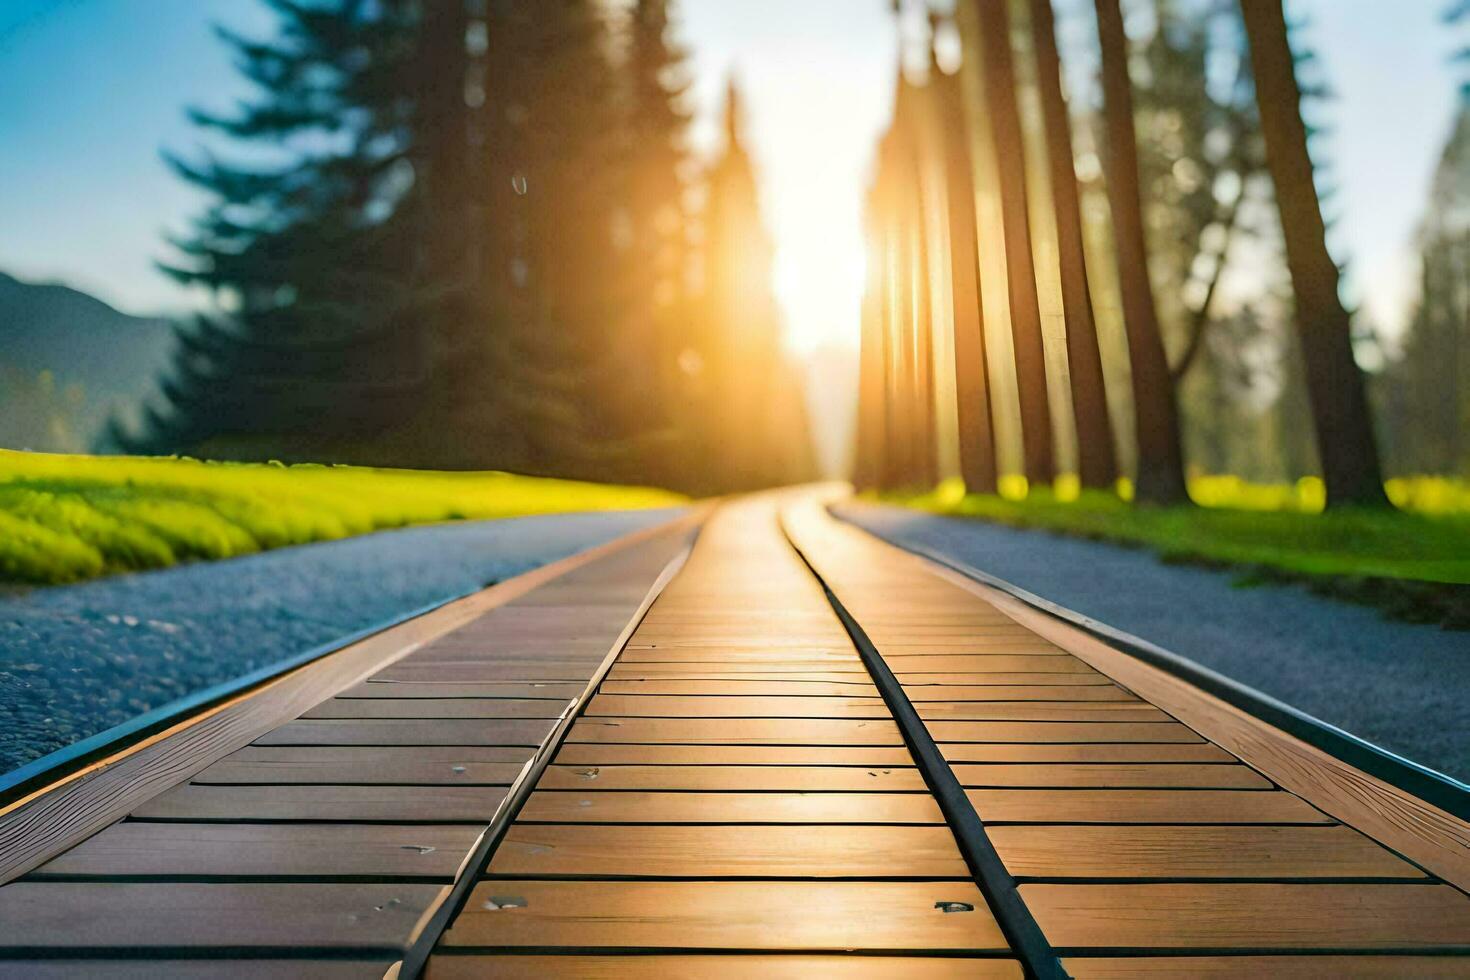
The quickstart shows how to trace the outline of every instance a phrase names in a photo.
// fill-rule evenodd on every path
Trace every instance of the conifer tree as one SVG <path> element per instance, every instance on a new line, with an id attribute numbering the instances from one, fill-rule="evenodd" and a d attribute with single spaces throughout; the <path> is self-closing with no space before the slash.
<path id="1" fill-rule="evenodd" d="M 180 282 L 209 290 L 216 308 L 179 333 L 180 348 L 171 374 L 162 384 L 167 404 L 149 411 L 148 432 L 123 440 L 136 450 L 210 449 L 224 455 L 265 447 L 277 455 L 310 454 L 313 448 L 379 431 L 407 413 L 429 376 L 429 348 L 420 325 L 423 301 L 406 201 L 414 187 L 409 138 L 415 105 L 402 79 L 414 51 L 413 14 L 406 2 L 367 3 L 347 0 L 321 5 L 269 0 L 281 20 L 276 37 L 261 42 L 220 30 L 258 94 L 230 114 L 190 113 L 200 126 L 248 145 L 271 147 L 282 163 L 252 166 L 207 156 L 201 160 L 167 159 L 184 178 L 208 191 L 214 199 L 187 235 L 173 239 L 178 255 L 163 268 Z"/>
<path id="2" fill-rule="evenodd" d="M 679 356 L 687 340 L 682 329 L 688 298 L 684 280 L 687 255 L 683 170 L 687 162 L 685 142 L 691 115 L 684 102 L 689 83 L 685 67 L 686 52 L 674 41 L 671 22 L 676 5 L 669 0 L 636 0 L 629 21 L 627 64 L 628 215 L 638 270 L 638 299 L 633 328 L 624 336 L 625 360 L 633 370 L 623 381 L 640 389 L 633 400 L 646 422 L 657 424 L 680 421 L 675 400 Z"/>

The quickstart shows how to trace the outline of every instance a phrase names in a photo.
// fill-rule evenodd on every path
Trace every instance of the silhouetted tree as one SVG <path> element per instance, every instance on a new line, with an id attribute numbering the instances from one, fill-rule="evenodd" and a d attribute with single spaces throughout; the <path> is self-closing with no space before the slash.
<path id="1" fill-rule="evenodd" d="M 1131 86 L 1128 71 L 1128 50 L 1118 0 L 1096 0 L 1102 71 L 1107 155 L 1106 184 L 1112 219 L 1121 296 L 1132 372 L 1138 456 L 1135 484 L 1136 500 L 1153 503 L 1180 503 L 1188 500 L 1184 479 L 1177 412 L 1148 273 L 1148 259 L 1141 208 Z"/>
<path id="2" fill-rule="evenodd" d="M 686 54 L 672 36 L 671 15 L 675 8 L 671 0 L 636 0 L 630 15 L 627 64 L 628 89 L 629 216 L 640 268 L 637 326 L 623 339 L 631 358 L 644 364 L 648 373 L 627 378 L 647 392 L 639 401 L 647 415 L 661 422 L 678 422 L 687 427 L 691 420 L 681 418 L 677 402 L 679 353 L 685 348 L 684 322 L 689 311 L 685 275 L 688 258 L 683 171 L 687 163 L 685 142 L 690 115 L 684 101 L 689 83 L 685 66 Z"/>
<path id="3" fill-rule="evenodd" d="M 262 42 L 219 31 L 236 53 L 240 69 L 258 90 L 230 116 L 191 111 L 195 123 L 240 141 L 283 148 L 289 161 L 275 165 L 230 164 L 211 157 L 193 163 L 169 156 L 175 170 L 214 198 L 188 236 L 173 239 L 179 256 L 163 267 L 180 282 L 206 288 L 220 303 L 183 332 L 173 372 L 161 385 L 168 404 L 150 410 L 148 431 L 124 441 L 142 450 L 263 445 L 299 454 L 330 439 L 362 437 L 383 430 L 409 410 L 429 378 L 431 345 L 421 321 L 430 302 L 421 282 L 410 201 L 414 182 L 410 135 L 416 104 L 404 81 L 414 53 L 414 18 L 406 2 L 364 3 L 347 0 L 315 6 L 270 0 L 281 21 L 276 38 Z"/>
<path id="4" fill-rule="evenodd" d="M 700 325 L 689 361 L 700 376 L 695 403 L 707 424 L 703 464 L 724 488 L 754 488 L 808 479 L 812 470 L 810 436 L 797 373 L 781 346 L 779 314 L 772 285 L 773 245 L 762 221 L 753 166 L 741 138 L 741 115 L 738 91 L 732 78 L 726 91 L 724 151 L 708 172 L 704 228 L 704 289 L 698 317 Z"/>
<path id="5" fill-rule="evenodd" d="M 1300 95 L 1281 0 L 1246 0 L 1242 5 L 1269 168 L 1273 181 L 1296 303 L 1296 318 L 1329 504 L 1387 505 L 1363 378 L 1353 356 L 1350 318 L 1338 294 L 1339 270 L 1329 254 L 1300 105 Z"/>
<path id="6" fill-rule="evenodd" d="M 1008 3 L 1000 0 L 972 0 L 979 27 L 983 106 L 993 133 L 1001 209 L 1010 316 L 1014 343 L 1018 394 L 1020 406 L 1025 475 L 1033 486 L 1049 485 L 1054 476 L 1053 439 L 1048 396 L 1044 346 L 1029 224 L 1022 134 L 1016 100 L 1016 86 L 1011 45 Z"/>
<path id="7" fill-rule="evenodd" d="M 1070 119 L 1062 87 L 1061 64 L 1057 49 L 1051 0 L 1030 0 L 1030 17 L 1037 62 L 1037 78 L 1046 140 L 1048 163 L 1056 229 L 1071 389 L 1078 445 L 1078 476 L 1083 487 L 1111 487 L 1118 474 L 1110 417 L 1108 412 L 1101 357 L 1088 280 L 1072 144 Z"/>

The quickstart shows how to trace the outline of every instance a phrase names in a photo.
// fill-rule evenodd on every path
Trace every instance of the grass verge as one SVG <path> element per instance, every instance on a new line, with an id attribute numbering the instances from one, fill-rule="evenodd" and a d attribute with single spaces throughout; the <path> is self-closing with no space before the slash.
<path id="1" fill-rule="evenodd" d="M 0 581 L 48 584 L 71 582 L 114 572 L 166 567 L 182 561 L 225 558 L 288 545 L 335 539 L 382 529 L 452 520 L 499 518 L 561 512 L 678 506 L 687 498 L 664 490 L 585 483 L 492 472 L 435 472 L 339 466 L 201 462 L 193 459 L 57 455 L 0 450 Z"/>
<path id="2" fill-rule="evenodd" d="M 1300 494 L 1245 487 L 1234 495 L 1215 477 L 1191 482 L 1191 495 L 1211 505 L 1192 507 L 1135 507 L 1111 493 L 1034 491 L 1019 499 L 1012 496 L 965 494 L 962 488 L 949 483 L 928 494 L 885 496 L 884 500 L 940 514 L 975 518 L 1152 549 L 1166 562 L 1200 563 L 1240 570 L 1242 585 L 1280 579 L 1306 582 L 1316 591 L 1380 606 L 1397 618 L 1470 627 L 1470 510 L 1453 505 L 1466 497 L 1452 487 L 1418 488 L 1403 482 L 1394 492 L 1396 499 L 1431 499 L 1436 505 L 1416 511 L 1401 510 L 1341 509 L 1314 513 L 1310 499 L 1302 503 Z"/>

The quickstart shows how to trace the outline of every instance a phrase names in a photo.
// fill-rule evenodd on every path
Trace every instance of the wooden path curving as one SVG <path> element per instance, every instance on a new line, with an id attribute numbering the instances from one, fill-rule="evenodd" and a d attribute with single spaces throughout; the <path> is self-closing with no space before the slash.
<path id="1" fill-rule="evenodd" d="M 703 516 L 593 552 L 446 618 L 329 674 L 263 690 L 224 710 L 253 713 L 202 748 L 189 727 L 0 814 L 0 837 L 28 853 L 0 894 L 0 976 L 254 975 L 482 977 L 1470 976 L 1470 825 L 1015 599 L 834 521 L 807 491 L 746 497 L 715 508 L 685 559 L 691 526 Z M 56 794 L 81 802 L 85 820 L 64 820 Z M 131 771 L 147 788 L 119 793 Z"/>

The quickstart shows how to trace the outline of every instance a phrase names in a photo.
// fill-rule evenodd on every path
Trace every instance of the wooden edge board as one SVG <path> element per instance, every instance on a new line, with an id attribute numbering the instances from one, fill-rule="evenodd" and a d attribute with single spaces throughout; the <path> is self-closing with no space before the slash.
<path id="1" fill-rule="evenodd" d="M 688 533 L 703 520 L 711 505 L 705 503 L 669 520 L 552 562 L 396 625 L 274 677 L 57 779 L 0 809 L 0 886 L 21 876 L 215 762 L 341 690 L 358 683 L 442 635 L 561 576 L 633 546 Z"/>
<path id="2" fill-rule="evenodd" d="M 842 525 L 878 543 L 906 553 L 941 578 L 974 595 L 1168 713 L 1307 802 L 1380 842 L 1460 889 L 1470 891 L 1470 822 L 1352 765 L 1334 755 L 1198 687 L 1111 644 L 1013 592 L 973 577 L 949 562 L 895 545 L 843 520 Z"/>

